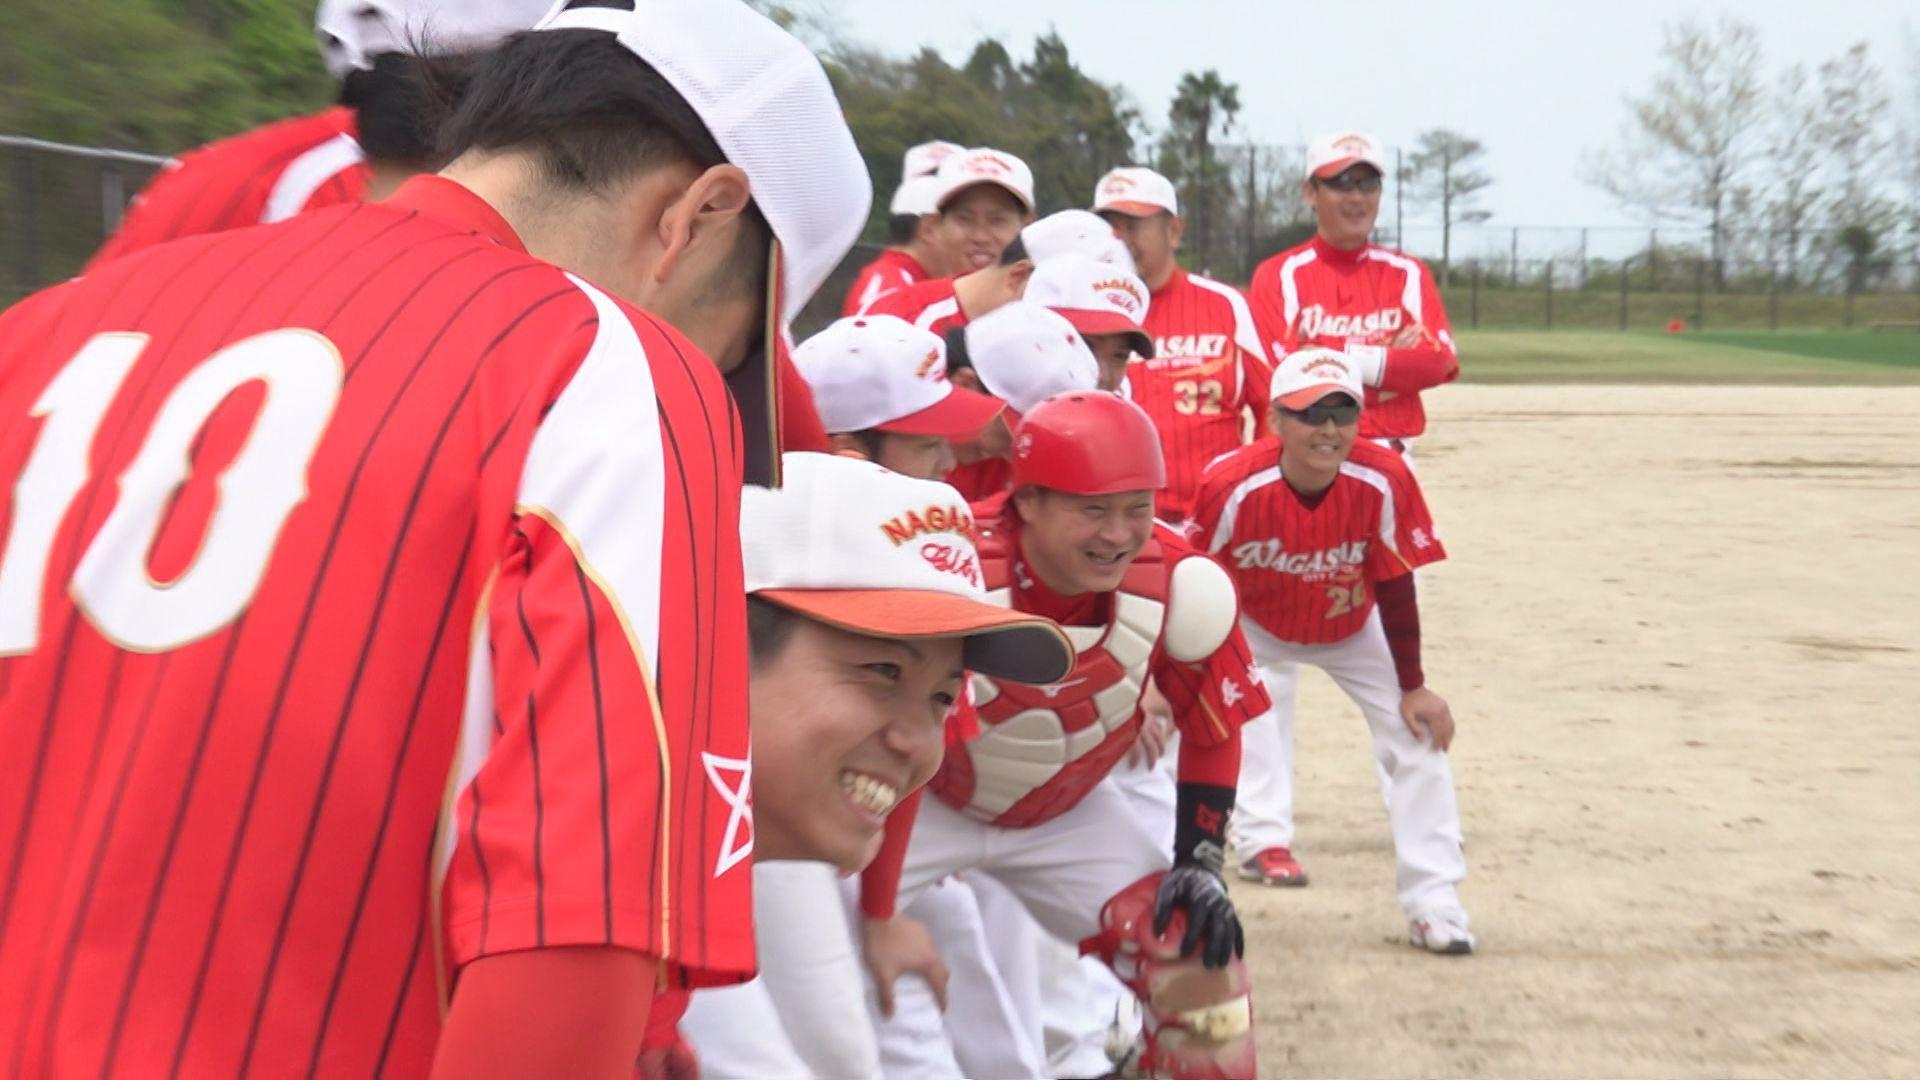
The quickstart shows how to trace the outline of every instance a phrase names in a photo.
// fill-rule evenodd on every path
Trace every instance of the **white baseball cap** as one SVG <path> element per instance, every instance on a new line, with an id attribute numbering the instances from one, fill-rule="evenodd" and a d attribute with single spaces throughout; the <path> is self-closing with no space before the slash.
<path id="1" fill-rule="evenodd" d="M 749 486 L 742 494 L 741 521 L 746 591 L 837 628 L 882 639 L 964 638 L 964 665 L 969 671 L 1025 683 L 1051 683 L 1067 676 L 1075 663 L 1075 652 L 1064 633 L 1050 620 L 987 602 L 972 516 L 963 497 L 947 484 L 900 475 L 871 462 L 830 454 L 788 453 L 783 460 L 784 486 L 776 490 Z"/>
<path id="2" fill-rule="evenodd" d="M 1346 393 L 1357 404 L 1365 404 L 1359 371 L 1351 359 L 1341 352 L 1318 346 L 1301 349 L 1288 355 L 1276 367 L 1271 383 L 1271 400 L 1287 409 L 1305 409 L 1331 393 Z"/>
<path id="3" fill-rule="evenodd" d="M 947 378 L 946 346 L 942 338 L 891 315 L 867 315 L 839 319 L 795 349 L 792 359 L 809 386 L 827 432 L 846 433 L 874 429 L 902 434 L 935 436 L 957 440 L 974 439 L 1005 406 L 1001 401 L 954 385 Z"/>
<path id="4" fill-rule="evenodd" d="M 1133 272 L 1074 253 L 1037 263 L 1025 288 L 1024 299 L 1057 312 L 1083 335 L 1124 334 L 1131 336 L 1135 353 L 1148 359 L 1154 355 L 1153 340 L 1143 327 L 1149 304 L 1149 289 Z"/>
<path id="5" fill-rule="evenodd" d="M 326 68 L 339 81 L 356 69 L 371 69 L 373 57 L 383 53 L 412 53 L 423 46 L 437 52 L 456 52 L 489 48 L 515 32 L 531 29 L 554 5 L 553 0 L 319 0 L 314 26 Z"/>
<path id="6" fill-rule="evenodd" d="M 889 208 L 890 215 L 907 215 L 922 216 L 937 213 L 937 197 L 940 187 L 940 181 L 932 175 L 908 177 L 897 187 L 892 197 Z"/>
<path id="7" fill-rule="evenodd" d="M 966 152 L 960 144 L 938 140 L 934 140 L 910 147 L 903 155 L 902 178 L 913 178 L 934 175 L 942 161 L 952 155 Z"/>
<path id="8" fill-rule="evenodd" d="M 1310 177 L 1325 179 L 1336 175 L 1357 164 L 1368 164 L 1384 176 L 1386 172 L 1383 147 L 1378 140 L 1367 134 L 1351 131 L 1340 131 L 1318 136 L 1309 144 L 1307 159 L 1307 172 Z"/>
<path id="9" fill-rule="evenodd" d="M 1135 267 L 1131 254 L 1106 221 L 1090 211 L 1070 208 L 1044 217 L 1026 226 L 1020 234 L 1028 254 L 1037 264 L 1062 254 L 1079 254 L 1133 272 Z"/>
<path id="10" fill-rule="evenodd" d="M 659 73 L 698 115 L 729 162 L 748 174 L 752 199 L 775 237 L 779 322 L 791 322 L 817 291 L 863 230 L 872 200 L 871 180 L 825 72 L 808 47 L 739 0 L 646 0 L 626 9 L 566 6 L 564 0 L 537 28 L 541 30 L 588 29 L 605 31 Z"/>
<path id="11" fill-rule="evenodd" d="M 1004 151 L 987 147 L 976 147 L 947 157 L 940 162 L 936 175 L 941 185 L 936 201 L 937 206 L 943 207 L 962 191 L 980 184 L 996 185 L 1013 194 L 1029 213 L 1035 210 L 1034 183 L 1031 169 L 1022 159 Z"/>
<path id="12" fill-rule="evenodd" d="M 988 391 L 1006 403 L 1012 413 L 1023 413 L 1042 400 L 1067 391 L 1096 389 L 1100 366 L 1080 334 L 1064 317 L 1029 299 L 1007 303 L 965 325 L 967 356 Z"/>
<path id="13" fill-rule="evenodd" d="M 1128 166 L 1111 169 L 1096 185 L 1093 211 L 1111 211 L 1137 217 L 1148 217 L 1162 212 L 1178 216 L 1179 211 L 1177 193 L 1171 181 L 1160 173 L 1145 167 Z"/>

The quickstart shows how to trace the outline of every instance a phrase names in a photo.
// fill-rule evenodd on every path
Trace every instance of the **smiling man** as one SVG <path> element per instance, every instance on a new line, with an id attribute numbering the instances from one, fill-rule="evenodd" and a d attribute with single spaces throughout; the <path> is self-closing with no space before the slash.
<path id="1" fill-rule="evenodd" d="M 1270 885 L 1303 886 L 1307 878 L 1292 854 L 1292 704 L 1299 666 L 1323 669 L 1360 707 L 1373 735 L 1398 864 L 1398 891 L 1414 945 L 1440 954 L 1469 954 L 1476 944 L 1456 891 L 1466 872 L 1458 807 L 1447 754 L 1455 729 L 1449 707 L 1424 683 L 1413 569 L 1445 557 L 1412 473 L 1397 454 L 1356 437 L 1363 413 L 1357 367 L 1344 353 L 1310 347 L 1284 358 L 1273 379 L 1272 423 L 1277 434 L 1216 461 L 1203 478 L 1193 524 L 1197 541 L 1232 573 L 1244 603 L 1242 626 L 1259 662 L 1273 709 L 1245 726 L 1239 811 L 1231 829 L 1242 878 Z"/>
<path id="2" fill-rule="evenodd" d="M 756 891 L 755 922 L 763 975 L 749 984 L 695 995 L 683 1028 L 700 1055 L 703 1074 L 719 1077 L 877 1076 L 877 1052 L 861 998 L 862 981 L 835 875 L 860 869 L 873 857 L 890 814 L 926 782 L 941 761 L 947 717 L 961 693 L 965 670 L 1023 684 L 1066 678 L 1075 658 L 1064 634 L 1046 618 L 1014 611 L 987 601 L 971 515 L 956 491 L 943 484 L 901 475 L 872 462 L 837 455 L 788 454 L 781 490 L 749 489 L 742 503 L 742 542 L 749 595 L 753 800 L 751 819 Z M 738 773 L 742 762 L 719 762 Z"/>
<path id="3" fill-rule="evenodd" d="M 1270 354 L 1275 359 L 1312 344 L 1345 351 L 1357 369 L 1366 397 L 1359 434 L 1406 455 L 1413 440 L 1425 431 L 1426 417 L 1419 393 L 1458 377 L 1458 355 L 1441 298 L 1430 273 L 1416 258 L 1369 242 L 1381 204 L 1385 157 L 1380 142 L 1367 135 L 1349 131 L 1320 136 L 1311 143 L 1302 194 L 1317 220 L 1317 234 L 1305 243 L 1266 259 L 1256 270 L 1248 291 L 1255 323 Z"/>
<path id="4" fill-rule="evenodd" d="M 906 900 L 951 874 L 974 870 L 1005 886 L 1049 933 L 1103 956 L 1143 1002 L 1148 1016 L 1144 1074 L 1252 1076 L 1253 1053 L 1239 922 L 1219 875 L 1239 765 L 1239 725 L 1267 707 L 1236 620 L 1238 607 L 1225 572 L 1154 521 L 1154 493 L 1165 482 L 1158 438 L 1142 410 L 1110 392 L 1078 390 L 1033 405 L 1015 432 L 1012 500 L 988 527 L 980 564 L 994 602 L 1060 622 L 1079 649 L 1074 677 L 1031 687 L 977 675 L 972 686 L 983 734 L 951 752 L 935 777 L 906 851 L 899 893 Z M 1166 694 L 1181 730 L 1177 824 L 1172 852 L 1105 778 L 1139 735 L 1143 690 L 1150 679 Z M 1179 1005 L 1155 990 L 1175 981 L 1175 965 L 1185 965 L 1212 993 Z M 898 993 L 924 992 L 909 982 Z"/>

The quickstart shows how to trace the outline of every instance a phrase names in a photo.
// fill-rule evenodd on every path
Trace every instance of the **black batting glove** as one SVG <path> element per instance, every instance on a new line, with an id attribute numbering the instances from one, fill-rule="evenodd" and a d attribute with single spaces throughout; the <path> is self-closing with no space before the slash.
<path id="1" fill-rule="evenodd" d="M 1153 928 L 1156 935 L 1164 934 L 1176 910 L 1185 911 L 1187 920 L 1180 946 L 1180 957 L 1189 957 L 1202 948 L 1202 962 L 1208 968 L 1224 968 L 1231 959 L 1244 955 L 1244 932 L 1222 880 L 1209 870 L 1197 864 L 1177 867 L 1167 873 L 1157 892 Z"/>

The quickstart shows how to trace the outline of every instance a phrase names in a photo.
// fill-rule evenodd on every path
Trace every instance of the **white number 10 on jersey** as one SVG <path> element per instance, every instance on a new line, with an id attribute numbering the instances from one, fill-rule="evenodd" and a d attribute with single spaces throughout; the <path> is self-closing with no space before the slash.
<path id="1" fill-rule="evenodd" d="M 143 444 L 119 479 L 115 505 L 76 566 L 69 588 L 75 603 L 103 635 L 129 651 L 156 652 L 177 648 L 215 632 L 241 614 L 257 589 L 286 518 L 306 496 L 306 470 L 339 396 L 343 374 L 338 352 L 324 337 L 310 331 L 283 328 L 227 345 L 187 374 L 162 403 Z M 13 493 L 11 524 L 0 559 L 0 656 L 32 652 L 40 638 L 41 600 L 54 540 L 76 496 L 88 482 L 90 449 L 116 395 L 149 341 L 145 334 L 105 333 L 88 340 L 36 400 L 31 416 L 46 420 Z M 192 442 L 215 410 L 233 391 L 257 379 L 266 385 L 266 400 L 233 462 L 217 479 L 218 499 L 193 562 L 171 582 L 156 582 L 148 572 L 147 559 L 172 498 L 190 476 Z"/>

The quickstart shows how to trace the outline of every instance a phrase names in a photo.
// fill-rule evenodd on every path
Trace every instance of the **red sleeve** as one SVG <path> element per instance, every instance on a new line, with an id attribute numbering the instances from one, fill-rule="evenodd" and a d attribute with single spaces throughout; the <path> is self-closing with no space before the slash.
<path id="1" fill-rule="evenodd" d="M 1196 783 L 1236 789 L 1239 781 L 1242 747 L 1240 735 L 1236 729 L 1224 742 L 1204 746 L 1195 741 L 1183 739 L 1179 745 L 1176 769 L 1178 783 Z"/>
<path id="2" fill-rule="evenodd" d="M 1415 580 L 1410 574 L 1378 582 L 1375 589 L 1375 597 L 1395 667 L 1399 685 L 1403 691 L 1416 689 L 1424 684 L 1420 653 L 1421 637 Z"/>
<path id="3" fill-rule="evenodd" d="M 437 1050 L 432 1075 L 441 1078 L 505 1078 L 529 1076 L 609 1076 L 629 1074 L 640 1055 L 649 1022 L 655 975 L 652 959 L 603 948 L 559 949 L 492 957 L 473 965 L 457 986 Z"/>
<path id="4" fill-rule="evenodd" d="M 1406 574 L 1420 567 L 1443 560 L 1446 554 L 1417 481 L 1402 459 L 1392 451 L 1381 449 L 1378 454 L 1366 450 L 1362 462 L 1384 474 L 1387 479 L 1387 489 L 1382 506 L 1379 532 L 1369 546 L 1366 558 L 1367 576 L 1376 583 Z"/>
<path id="5" fill-rule="evenodd" d="M 1247 641 L 1237 623 L 1224 643 L 1205 660 L 1192 663 L 1178 663 L 1162 655 L 1156 658 L 1152 674 L 1172 709 L 1175 723 L 1183 735 L 1183 746 L 1190 742 L 1202 748 L 1238 741 L 1238 727 L 1266 712 L 1272 703 L 1258 677 Z"/>
<path id="6" fill-rule="evenodd" d="M 525 451 L 502 557 L 481 604 L 458 768 L 454 845 L 443 895 L 448 958 L 454 969 L 484 956 L 575 945 L 610 946 L 648 955 L 671 985 L 736 981 L 753 971 L 745 608 L 739 542 L 739 437 L 718 372 L 682 336 L 590 290 L 598 316 L 584 332 L 592 342 L 558 356 L 576 367 L 560 371 Z"/>
<path id="7" fill-rule="evenodd" d="M 1422 314 L 1420 324 L 1423 340 L 1420 345 L 1403 349 L 1388 349 L 1379 390 L 1400 393 L 1415 392 L 1453 381 L 1459 374 L 1458 359 L 1443 302 L 1431 274 L 1423 264 L 1416 264 L 1421 277 Z"/>
<path id="8" fill-rule="evenodd" d="M 898 889 L 908 843 L 924 788 L 914 791 L 902 799 L 889 814 L 884 829 L 881 847 L 872 862 L 862 871 L 860 885 L 860 908 L 865 917 L 877 920 L 890 919 L 895 913 Z"/>

